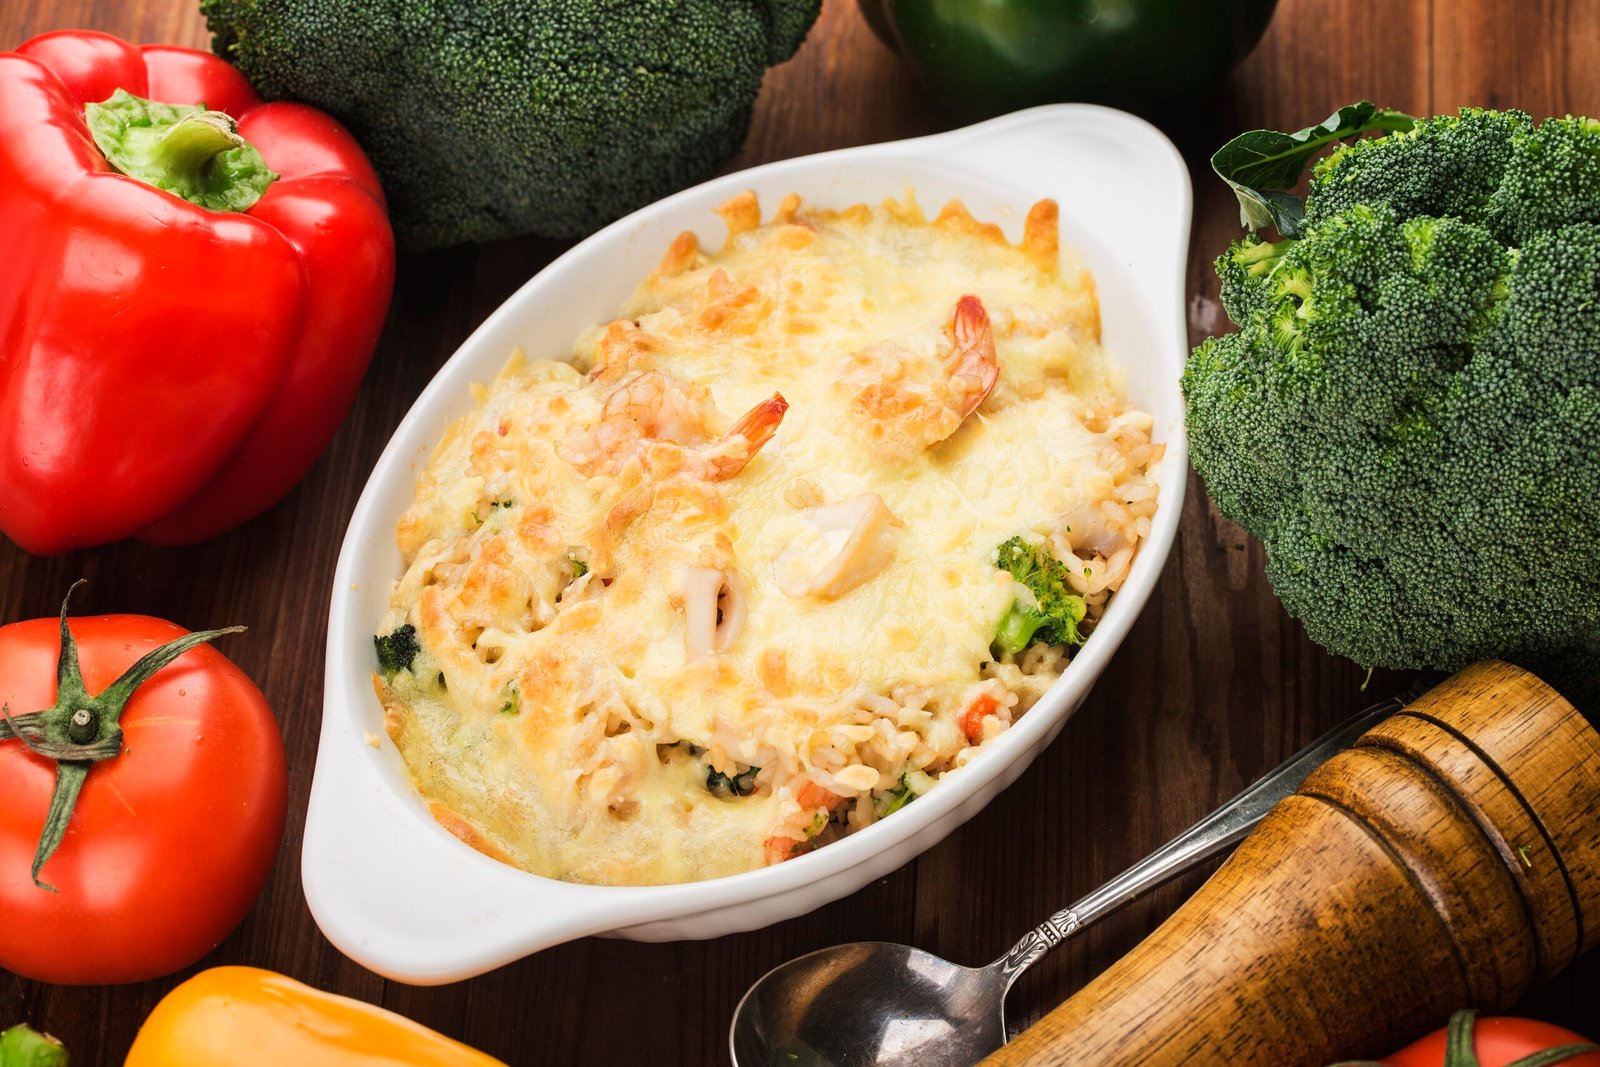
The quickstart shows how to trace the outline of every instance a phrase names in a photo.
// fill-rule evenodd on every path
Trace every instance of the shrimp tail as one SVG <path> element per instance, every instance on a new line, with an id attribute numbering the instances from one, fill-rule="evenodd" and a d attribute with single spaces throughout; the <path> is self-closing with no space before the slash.
<path id="1" fill-rule="evenodd" d="M 776 393 L 771 397 L 762 401 L 738 419 L 722 438 L 722 444 L 731 444 L 735 438 L 741 438 L 743 447 L 735 453 L 716 456 L 707 463 L 708 473 L 713 480 L 726 480 L 740 473 L 757 452 L 770 441 L 777 431 L 789 406 L 781 394 Z"/>
<path id="2" fill-rule="evenodd" d="M 772 397 L 759 403 L 734 423 L 726 436 L 743 436 L 749 444 L 749 451 L 752 455 L 761 448 L 774 436 L 789 406 L 787 402 L 780 393 L 775 393 Z"/>
<path id="3" fill-rule="evenodd" d="M 959 415 L 963 420 L 974 412 L 988 396 L 998 382 L 999 366 L 989 315 L 978 297 L 968 294 L 958 300 L 952 322 L 953 350 L 946 360 L 946 366 L 952 377 L 960 377 L 970 382 L 963 394 Z"/>

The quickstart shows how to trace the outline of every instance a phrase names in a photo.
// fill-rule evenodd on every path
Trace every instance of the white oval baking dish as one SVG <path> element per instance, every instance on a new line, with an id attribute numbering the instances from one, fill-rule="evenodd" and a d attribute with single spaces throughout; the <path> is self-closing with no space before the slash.
<path id="1" fill-rule="evenodd" d="M 470 336 L 417 399 L 377 463 L 353 514 L 337 565 L 328 633 L 324 716 L 303 844 L 303 884 L 309 908 L 325 935 L 349 957 L 383 975 L 419 985 L 461 980 L 563 941 L 597 933 L 646 940 L 709 938 L 790 918 L 853 892 L 940 841 L 1019 775 L 1080 704 L 1146 601 L 1167 557 L 1181 509 L 1187 465 L 1178 378 L 1186 354 L 1183 283 L 1192 196 L 1185 165 L 1170 142 L 1146 122 L 1117 111 L 1088 105 L 1054 105 L 1017 113 L 954 132 L 782 161 L 721 177 L 642 209 L 586 239 L 527 282 Z M 711 209 L 742 189 L 754 189 L 769 210 L 788 191 L 835 208 L 900 195 L 910 187 L 928 211 L 959 195 L 979 219 L 1000 221 L 1015 241 L 1027 206 L 1044 196 L 1060 204 L 1062 239 L 1093 272 L 1099 289 L 1105 343 L 1128 372 L 1130 399 L 1157 417 L 1155 436 L 1168 444 L 1157 473 L 1162 498 L 1151 536 L 1094 634 L 1047 696 L 979 755 L 915 804 L 836 843 L 776 866 L 707 882 L 650 887 L 600 887 L 566 883 L 523 872 L 481 855 L 442 829 L 426 812 L 384 730 L 371 683 L 374 635 L 400 567 L 394 523 L 412 498 L 417 470 L 451 420 L 470 409 L 469 382 L 492 380 L 515 346 L 534 356 L 568 357 L 581 329 L 610 318 L 679 231 L 692 228 L 711 248 L 721 243 L 722 225 Z"/>

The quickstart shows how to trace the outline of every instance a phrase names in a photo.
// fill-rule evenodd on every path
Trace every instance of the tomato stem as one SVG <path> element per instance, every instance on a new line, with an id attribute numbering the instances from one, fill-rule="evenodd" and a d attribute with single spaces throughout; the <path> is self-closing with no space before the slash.
<path id="1" fill-rule="evenodd" d="M 42 719 L 41 713 L 33 712 L 16 716 L 10 715 L 9 704 L 0 704 L 0 741 L 16 738 L 21 738 L 38 734 L 38 725 Z"/>
<path id="2" fill-rule="evenodd" d="M 78 744 L 88 744 L 97 737 L 99 724 L 95 715 L 90 709 L 80 708 L 74 712 L 69 720 L 69 737 L 72 742 Z"/>
<path id="3" fill-rule="evenodd" d="M 36 886 L 51 892 L 59 892 L 54 886 L 39 880 L 40 869 L 53 853 L 63 836 L 92 763 L 81 761 L 56 761 L 56 778 L 38 847 L 32 862 L 31 875 Z"/>
<path id="4" fill-rule="evenodd" d="M 69 589 L 60 609 L 60 651 L 58 659 L 56 704 L 47 709 L 12 717 L 7 706 L 0 706 L 0 740 L 20 739 L 32 752 L 56 762 L 56 780 L 30 871 L 35 885 L 55 893 L 55 888 L 40 880 L 39 873 L 61 842 L 90 769 L 96 762 L 117 757 L 122 751 L 122 732 L 117 722 L 134 693 L 144 682 L 190 649 L 228 633 L 243 632 L 239 626 L 187 634 L 145 654 L 101 693 L 91 697 L 84 685 L 75 641 L 68 626 L 68 610 L 72 593 L 84 582 L 80 580 Z"/>
<path id="5" fill-rule="evenodd" d="M 1473 1037 L 1475 1025 L 1476 1013 L 1473 1009 L 1463 1009 L 1452 1014 L 1447 1025 L 1447 1040 L 1444 1061 L 1450 1067 L 1481 1067 L 1475 1054 Z"/>

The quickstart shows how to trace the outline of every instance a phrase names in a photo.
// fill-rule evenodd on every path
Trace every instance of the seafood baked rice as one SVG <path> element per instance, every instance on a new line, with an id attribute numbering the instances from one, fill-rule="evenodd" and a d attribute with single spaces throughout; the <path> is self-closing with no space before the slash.
<path id="1" fill-rule="evenodd" d="M 1015 243 L 953 201 L 928 220 L 913 198 L 828 211 L 787 196 L 766 222 L 752 193 L 720 207 L 729 235 L 714 252 L 684 233 L 613 319 L 578 337 L 572 362 L 514 357 L 430 457 L 396 534 L 405 564 L 377 642 L 386 726 L 435 819 L 476 849 L 532 872 L 595 884 L 650 884 L 712 878 L 783 861 L 894 813 L 974 757 L 1049 688 L 1126 576 L 1158 506 L 1152 417 L 1127 405 L 1121 371 L 1102 347 L 1093 279 L 1061 253 L 1054 202 L 1034 204 Z M 1059 586 L 1047 605 L 1019 561 Z M 1064 626 L 1036 621 L 1066 609 Z"/>

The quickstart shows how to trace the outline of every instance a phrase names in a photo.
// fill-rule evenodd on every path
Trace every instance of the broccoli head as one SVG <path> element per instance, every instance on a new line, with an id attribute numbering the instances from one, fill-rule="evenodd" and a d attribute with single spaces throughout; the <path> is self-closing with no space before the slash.
<path id="1" fill-rule="evenodd" d="M 1016 654 L 1035 642 L 1074 645 L 1083 644 L 1084 637 L 1077 628 L 1087 612 L 1084 599 L 1071 591 L 1065 565 L 1053 555 L 1043 542 L 1031 543 L 1019 535 L 1001 544 L 996 551 L 996 567 L 1010 573 L 1018 586 L 1017 596 L 998 628 L 994 644 L 1002 650 Z"/>
<path id="2" fill-rule="evenodd" d="M 792 56 L 817 15 L 821 0 L 331 0 L 202 0 L 215 51 L 237 65 L 265 97 L 303 100 L 340 118 L 361 141 L 383 181 L 398 237 L 407 247 L 424 248 L 524 234 L 574 237 L 709 175 L 741 145 L 766 67 Z"/>
<path id="3" fill-rule="evenodd" d="M 1315 641 L 1366 666 L 1457 668 L 1480 658 L 1500 657 L 1528 666 L 1585 703 L 1600 697 L 1600 126 L 1586 119 L 1550 119 L 1537 126 L 1521 113 L 1464 110 L 1460 115 L 1419 121 L 1412 130 L 1342 147 L 1315 168 L 1298 237 L 1271 243 L 1248 236 L 1217 260 L 1224 303 L 1239 331 L 1202 342 L 1183 377 L 1193 460 L 1222 512 L 1263 541 L 1273 588 Z"/>
<path id="4" fill-rule="evenodd" d="M 404 623 L 389 634 L 374 636 L 374 644 L 380 668 L 390 678 L 399 671 L 411 669 L 421 647 L 415 627 Z"/>

